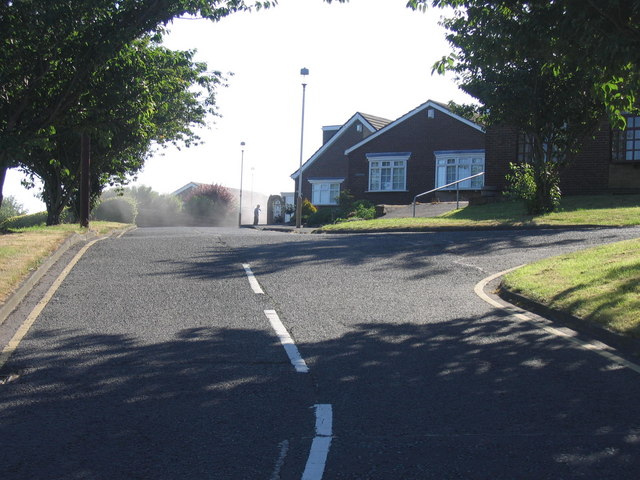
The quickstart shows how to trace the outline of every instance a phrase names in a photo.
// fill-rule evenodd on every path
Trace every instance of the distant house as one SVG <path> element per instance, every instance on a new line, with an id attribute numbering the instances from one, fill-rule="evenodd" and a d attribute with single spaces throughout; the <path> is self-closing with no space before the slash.
<path id="1" fill-rule="evenodd" d="M 204 185 L 203 183 L 194 182 L 190 182 L 173 192 L 169 195 L 180 197 L 183 201 L 186 198 L 193 189 L 198 187 Z"/>
<path id="2" fill-rule="evenodd" d="M 483 171 L 485 167 L 484 150 L 484 131 L 481 126 L 453 113 L 443 104 L 430 100 L 395 121 L 388 120 L 358 113 L 342 126 L 324 127 L 325 136 L 323 145 L 302 167 L 303 182 L 302 190 L 304 198 L 308 198 L 316 206 L 336 206 L 340 192 L 347 190 L 357 199 L 365 199 L 377 204 L 410 204 L 415 195 Z M 466 195 L 479 194 L 484 184 L 483 177 L 460 183 L 460 190 Z M 297 181 L 300 172 L 296 171 L 291 177 Z M 298 188 L 296 181 L 296 196 Z"/>
<path id="3" fill-rule="evenodd" d="M 560 187 L 563 194 L 631 193 L 640 193 L 640 116 L 627 116 L 627 127 L 625 131 L 613 130 L 607 121 L 602 121 L 594 136 L 584 140 L 581 151 L 572 157 L 568 166 L 562 173 Z M 517 163 L 522 161 L 528 148 L 527 137 L 515 128 L 503 125 L 488 127 L 486 137 L 486 162 L 493 167 L 486 173 L 486 182 L 501 190 L 506 188 L 505 176 L 509 171 L 509 163 Z"/>

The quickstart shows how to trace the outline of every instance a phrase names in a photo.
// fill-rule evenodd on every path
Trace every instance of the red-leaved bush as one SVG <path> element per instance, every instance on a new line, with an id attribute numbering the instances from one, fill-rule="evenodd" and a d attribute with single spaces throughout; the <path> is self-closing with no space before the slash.
<path id="1" fill-rule="evenodd" d="M 228 188 L 217 184 L 210 185 L 201 185 L 191 190 L 184 200 L 184 210 L 193 219 L 194 223 L 209 225 L 221 225 L 232 224 L 232 220 L 235 208 L 235 200 Z"/>

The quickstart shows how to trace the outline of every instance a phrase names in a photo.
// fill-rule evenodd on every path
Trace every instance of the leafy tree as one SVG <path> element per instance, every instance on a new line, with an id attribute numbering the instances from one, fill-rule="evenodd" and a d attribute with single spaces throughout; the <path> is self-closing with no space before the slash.
<path id="1" fill-rule="evenodd" d="M 160 32 L 172 19 L 182 15 L 196 15 L 216 21 L 234 12 L 270 6 L 274 1 L 266 0 L 247 3 L 243 0 L 132 0 L 123 1 L 102 0 L 7 0 L 0 3 L 0 205 L 2 200 L 1 193 L 6 169 L 20 165 L 23 157 L 34 147 L 47 140 L 54 125 L 73 111 L 82 95 L 86 94 L 86 83 L 125 48 L 148 33 Z"/>
<path id="2" fill-rule="evenodd" d="M 531 166 L 536 188 L 533 201 L 529 203 L 531 213 L 543 213 L 556 209 L 559 197 L 559 173 L 566 164 L 571 154 L 579 149 L 584 138 L 593 132 L 605 112 L 602 98 L 595 94 L 595 89 L 603 77 L 590 66 L 583 66 L 574 58 L 565 55 L 564 47 L 557 47 L 565 36 L 563 18 L 567 1 L 552 2 L 495 0 L 489 2 L 477 0 L 435 0 L 434 6 L 455 6 L 452 16 L 442 22 L 448 31 L 447 39 L 455 49 L 453 55 L 442 60 L 435 68 L 441 72 L 454 71 L 461 89 L 478 99 L 483 105 L 481 113 L 489 123 L 507 123 L 520 128 L 529 147 L 527 161 Z"/>
<path id="3" fill-rule="evenodd" d="M 26 210 L 25 210 L 23 205 L 16 200 L 14 196 L 8 196 L 4 201 L 0 209 L 0 222 L 14 216 L 18 216 L 26 214 Z"/>
<path id="4" fill-rule="evenodd" d="M 107 67 L 92 76 L 84 93 L 70 112 L 55 123 L 49 136 L 21 159 L 26 173 L 40 178 L 44 183 L 43 197 L 49 214 L 47 224 L 57 224 L 64 207 L 71 203 L 78 204 L 80 168 L 79 147 L 79 131 L 90 131 L 92 136 L 91 201 L 93 205 L 106 185 L 126 184 L 128 175 L 133 175 L 141 168 L 153 144 L 190 144 L 199 140 L 192 127 L 204 123 L 207 114 L 215 114 L 215 87 L 221 83 L 222 77 L 218 72 L 206 73 L 206 65 L 192 62 L 193 52 L 171 51 L 159 45 L 151 38 L 143 38 L 124 48 L 117 57 L 107 63 Z"/>

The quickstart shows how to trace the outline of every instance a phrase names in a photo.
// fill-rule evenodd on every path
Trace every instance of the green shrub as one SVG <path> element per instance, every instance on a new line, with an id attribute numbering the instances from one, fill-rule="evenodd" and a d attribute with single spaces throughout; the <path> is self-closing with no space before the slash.
<path id="1" fill-rule="evenodd" d="M 320 226 L 333 223 L 336 219 L 338 210 L 337 208 L 327 207 L 321 207 L 314 213 L 309 216 L 306 223 L 311 226 Z"/>
<path id="2" fill-rule="evenodd" d="M 548 199 L 544 191 L 538 191 L 539 185 L 536 184 L 534 172 L 534 168 L 530 163 L 519 164 L 509 163 L 511 173 L 506 175 L 507 187 L 506 196 L 513 200 L 523 200 L 529 214 L 536 214 L 547 213 L 557 210 L 560 204 L 561 196 L 558 176 L 550 172 L 546 172 L 546 187 L 548 191 Z"/>
<path id="3" fill-rule="evenodd" d="M 93 218 L 97 220 L 134 224 L 137 214 L 136 201 L 129 197 L 114 197 L 112 198 L 108 198 L 100 202 L 93 212 Z"/>
<path id="4" fill-rule="evenodd" d="M 308 199 L 304 199 L 302 205 L 301 217 L 302 223 L 307 223 L 311 215 L 315 214 L 318 210 Z"/>
<path id="5" fill-rule="evenodd" d="M 356 218 L 366 220 L 370 220 L 374 219 L 376 215 L 376 211 L 375 206 L 370 201 L 364 200 L 359 200 L 352 203 L 352 210 L 348 215 L 349 218 Z"/>
<path id="6" fill-rule="evenodd" d="M 14 229 L 27 228 L 46 224 L 47 216 L 47 212 L 40 212 L 36 213 L 11 217 L 0 223 L 0 230 Z"/>

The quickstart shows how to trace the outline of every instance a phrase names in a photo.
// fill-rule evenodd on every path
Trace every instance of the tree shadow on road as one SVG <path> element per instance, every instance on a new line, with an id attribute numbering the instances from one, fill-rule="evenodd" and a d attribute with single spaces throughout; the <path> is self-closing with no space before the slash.
<path id="1" fill-rule="evenodd" d="M 308 269 L 318 265 L 361 266 L 372 266 L 383 272 L 389 263 L 393 263 L 394 267 L 414 274 L 413 279 L 423 278 L 425 269 L 430 269 L 429 275 L 447 272 L 434 267 L 436 258 L 444 256 L 473 257 L 488 255 L 503 255 L 538 251 L 541 259 L 547 249 L 576 250 L 586 244 L 584 240 L 568 234 L 571 230 L 533 230 L 527 231 L 438 232 L 432 233 L 334 235 L 303 236 L 288 235 L 284 241 L 281 234 L 265 237 L 255 244 L 225 249 L 211 248 L 187 260 L 168 258 L 160 262 L 160 266 L 164 266 L 166 274 L 200 278 L 227 278 L 242 275 L 236 270 L 228 270 L 229 263 L 249 263 L 259 268 L 261 273 L 266 274 L 302 266 Z M 617 236 L 610 232 L 599 230 L 594 233 L 600 243 L 618 240 Z M 161 271 L 151 275 L 162 275 Z"/>
<path id="2" fill-rule="evenodd" d="M 637 478 L 640 473 L 640 403 L 640 385 L 635 374 L 589 352 L 582 351 L 526 323 L 517 323 L 495 311 L 486 315 L 425 324 L 385 323 L 371 316 L 370 321 L 354 325 L 346 333 L 313 341 L 298 338 L 300 352 L 312 369 L 309 375 L 295 374 L 276 337 L 267 330 L 235 328 L 197 328 L 181 330 L 169 341 L 146 343 L 128 335 L 87 335 L 79 331 L 35 329 L 0 374 L 17 373 L 19 378 L 0 387 L 0 458 L 5 479 L 42 478 L 213 478 L 228 479 L 269 478 L 278 453 L 276 445 L 287 438 L 292 446 L 281 478 L 299 478 L 314 429 L 310 406 L 316 402 L 334 405 L 334 439 L 325 478 L 521 478 Z"/>

